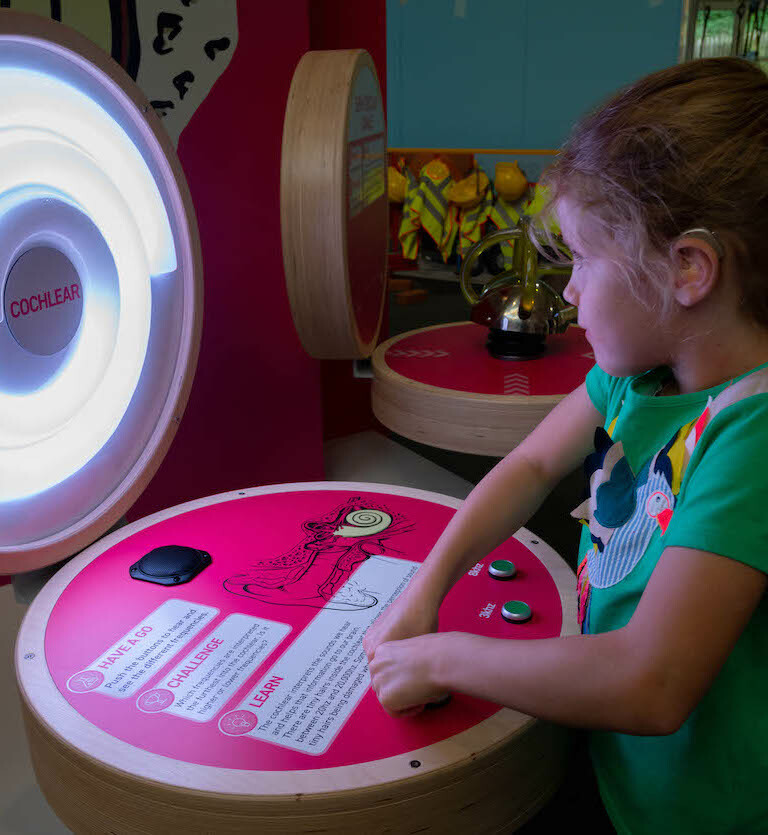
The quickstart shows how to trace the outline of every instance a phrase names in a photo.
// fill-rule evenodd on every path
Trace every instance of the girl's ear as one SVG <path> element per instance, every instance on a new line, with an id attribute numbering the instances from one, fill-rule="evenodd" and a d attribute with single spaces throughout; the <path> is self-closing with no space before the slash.
<path id="1" fill-rule="evenodd" d="M 707 241 L 695 236 L 683 236 L 674 243 L 672 251 L 675 277 L 674 282 L 674 296 L 677 302 L 685 307 L 692 307 L 707 297 L 714 289 L 720 277 L 720 258 L 714 247 Z"/>

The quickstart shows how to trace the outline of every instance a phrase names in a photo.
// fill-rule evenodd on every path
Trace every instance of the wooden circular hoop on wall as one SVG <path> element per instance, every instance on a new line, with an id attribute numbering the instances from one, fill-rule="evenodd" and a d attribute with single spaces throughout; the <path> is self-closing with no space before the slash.
<path id="1" fill-rule="evenodd" d="M 291 85 L 284 124 L 281 171 L 281 217 L 283 256 L 289 300 L 296 329 L 306 353 L 318 359 L 349 359 L 369 357 L 378 338 L 384 302 L 387 223 L 386 168 L 386 125 L 379 86 L 373 61 L 364 50 L 310 51 L 300 60 Z"/>

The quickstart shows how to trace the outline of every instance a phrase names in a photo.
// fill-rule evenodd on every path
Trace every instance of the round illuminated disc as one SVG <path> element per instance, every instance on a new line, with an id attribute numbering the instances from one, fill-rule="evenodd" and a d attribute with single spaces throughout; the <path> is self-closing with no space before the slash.
<path id="1" fill-rule="evenodd" d="M 296 329 L 305 351 L 315 358 L 367 358 L 377 341 L 384 303 L 387 226 L 386 167 L 386 129 L 382 98 L 374 65 L 368 53 L 362 50 L 309 51 L 300 61 L 292 81 L 284 124 L 281 171 L 281 216 L 283 252 L 288 294 Z"/>
<path id="2" fill-rule="evenodd" d="M 387 715 L 373 693 L 361 637 L 409 582 L 462 502 L 425 491 L 356 483 L 311 483 L 257 488 L 214 496 L 168 509 L 104 537 L 60 569 L 34 601 L 17 637 L 16 664 L 34 762 L 42 790 L 63 822 L 74 832 L 243 832 L 447 832 L 465 819 L 470 833 L 496 833 L 528 819 L 559 786 L 567 747 L 566 730 L 458 691 L 446 702 L 407 719 Z M 508 587 L 473 569 L 458 580 L 440 608 L 440 629 L 508 640 L 558 637 L 577 633 L 575 578 L 560 556 L 523 528 L 493 553 L 520 566 L 519 589 L 536 608 L 537 619 L 516 632 L 499 615 Z M 183 584 L 166 585 L 161 575 L 177 570 L 177 558 L 165 551 L 161 570 L 134 580 L 130 567 L 169 545 L 195 549 L 208 557 Z M 152 815 L 142 803 L 114 803 L 114 797 L 152 798 Z"/>
<path id="3" fill-rule="evenodd" d="M 0 14 L 0 574 L 11 574 L 58 562 L 94 541 L 125 513 L 157 469 L 173 437 L 187 399 L 199 347 L 201 282 L 199 243 L 191 201 L 175 152 L 153 109 L 131 79 L 91 41 L 60 24 L 38 16 L 3 10 Z"/>

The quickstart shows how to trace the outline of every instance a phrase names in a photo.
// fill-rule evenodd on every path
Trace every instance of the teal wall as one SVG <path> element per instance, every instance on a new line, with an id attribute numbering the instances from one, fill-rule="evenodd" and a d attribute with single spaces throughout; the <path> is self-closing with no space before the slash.
<path id="1" fill-rule="evenodd" d="M 677 63 L 683 0 L 442 0 L 387 0 L 387 65 L 389 146 L 454 147 L 554 148 L 563 143 L 574 120 L 620 86 L 647 73 Z M 535 179 L 545 158 L 519 159 L 531 179 Z M 480 161 L 492 176 L 493 158 Z"/>

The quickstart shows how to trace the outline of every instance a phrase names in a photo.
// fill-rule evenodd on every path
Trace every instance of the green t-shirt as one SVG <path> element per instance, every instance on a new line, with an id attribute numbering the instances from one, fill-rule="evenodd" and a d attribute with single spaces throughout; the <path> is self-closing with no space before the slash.
<path id="1" fill-rule="evenodd" d="M 594 405 L 604 416 L 610 439 L 603 436 L 603 449 L 591 467 L 599 470 L 608 445 L 622 443 L 624 460 L 613 450 L 611 478 L 597 494 L 598 537 L 584 525 L 579 552 L 581 599 L 586 614 L 582 627 L 585 632 L 602 633 L 627 625 L 664 547 L 685 546 L 724 555 L 768 573 L 768 393 L 759 393 L 735 402 L 713 416 L 689 451 L 689 462 L 675 485 L 675 469 L 680 470 L 681 443 L 670 445 L 682 426 L 696 420 L 727 383 L 701 392 L 665 397 L 653 397 L 668 370 L 661 368 L 633 378 L 613 378 L 595 366 L 587 376 L 587 390 Z M 683 726 L 671 736 L 644 737 L 608 732 L 593 732 L 591 752 L 604 803 L 619 833 L 686 835 L 768 833 L 768 600 L 765 596 L 712 686 Z"/>

